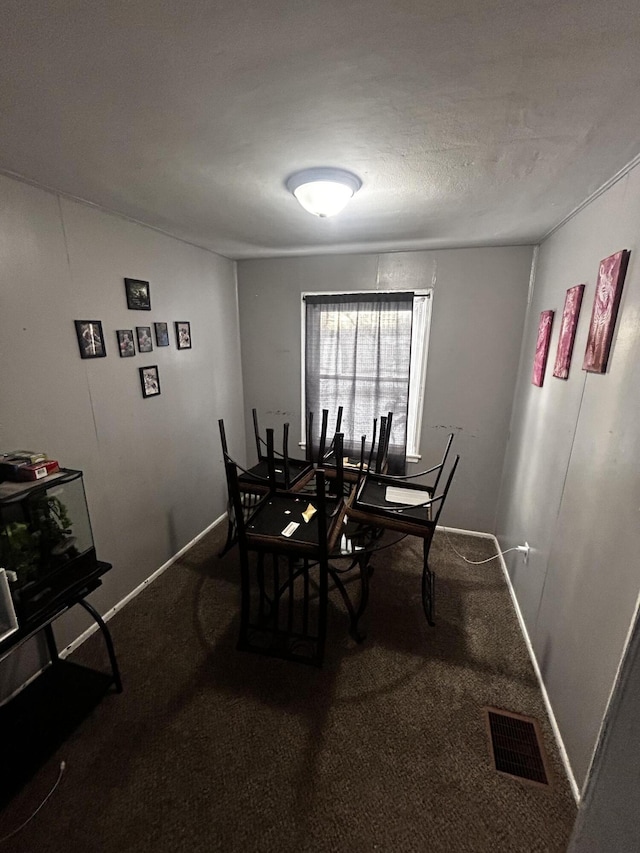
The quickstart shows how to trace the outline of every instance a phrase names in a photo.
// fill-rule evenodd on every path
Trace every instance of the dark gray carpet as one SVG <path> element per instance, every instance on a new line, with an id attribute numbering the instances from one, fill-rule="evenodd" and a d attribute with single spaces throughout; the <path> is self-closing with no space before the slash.
<path id="1" fill-rule="evenodd" d="M 11 802 L 0 819 L 0 837 L 29 817 L 53 785 L 62 758 L 68 768 L 53 796 L 28 826 L 2 847 L 20 853 L 103 853 L 186 851 L 282 853 L 445 851 L 566 851 L 576 808 L 555 749 L 544 706 L 497 559 L 482 566 L 468 566 L 451 551 L 443 534 L 437 532 L 430 555 L 437 574 L 436 628 L 427 626 L 420 604 L 420 541 L 410 539 L 375 557 L 365 643 L 358 645 L 348 636 L 347 618 L 338 595 L 332 594 L 327 656 L 322 670 L 236 651 L 239 594 L 237 552 L 216 559 L 225 531 L 220 526 L 111 619 L 110 625 L 123 674 L 124 694 L 109 694 Z M 499 775 L 491 766 L 482 707 L 489 704 L 538 718 L 555 777 L 549 790 Z M 451 534 L 454 547 L 476 561 L 493 553 L 492 540 Z M 72 656 L 72 661 L 105 668 L 107 659 L 97 633 Z"/>

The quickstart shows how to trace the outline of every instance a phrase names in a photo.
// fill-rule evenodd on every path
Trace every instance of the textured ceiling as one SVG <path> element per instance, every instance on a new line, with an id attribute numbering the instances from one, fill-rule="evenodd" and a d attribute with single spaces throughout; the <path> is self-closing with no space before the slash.
<path id="1" fill-rule="evenodd" d="M 536 242 L 640 152 L 640 4 L 633 0 L 430 0 L 101 0 L 4 0 L 0 6 L 0 170 L 88 201 L 233 258 L 344 251 L 407 249 Z M 283 185 L 290 172 L 309 166 L 338 166 L 356 172 L 364 187 L 337 218 L 323 221 L 304 212 Z"/>

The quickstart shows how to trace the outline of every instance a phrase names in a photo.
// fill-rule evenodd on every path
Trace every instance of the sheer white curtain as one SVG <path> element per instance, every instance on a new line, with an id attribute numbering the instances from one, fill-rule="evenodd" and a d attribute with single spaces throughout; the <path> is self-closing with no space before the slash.
<path id="1" fill-rule="evenodd" d="M 390 469 L 396 473 L 404 470 L 406 447 L 413 307 L 413 292 L 386 293 L 305 295 L 305 385 L 306 413 L 314 412 L 314 433 L 319 434 L 322 409 L 329 409 L 329 429 L 332 434 L 339 406 L 343 407 L 342 431 L 345 435 L 345 452 L 358 453 L 362 434 L 371 442 L 374 417 L 380 423 L 380 417 L 393 412 L 389 454 Z"/>

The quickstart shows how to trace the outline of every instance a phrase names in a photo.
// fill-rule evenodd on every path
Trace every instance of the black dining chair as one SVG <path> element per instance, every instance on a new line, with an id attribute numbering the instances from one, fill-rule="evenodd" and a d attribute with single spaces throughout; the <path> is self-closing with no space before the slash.
<path id="1" fill-rule="evenodd" d="M 245 516 L 255 507 L 263 495 L 278 488 L 287 489 L 301 489 L 313 473 L 312 466 L 305 462 L 303 466 L 294 461 L 293 466 L 288 456 L 288 434 L 289 424 L 285 423 L 283 429 L 283 449 L 281 454 L 276 454 L 274 447 L 274 429 L 266 429 L 266 452 L 257 464 L 248 469 L 238 467 L 238 478 L 243 512 Z M 228 485 L 227 536 L 225 543 L 218 556 L 223 557 L 236 542 L 237 528 L 235 511 Z M 218 420 L 223 457 L 228 457 L 229 453 L 223 418 Z"/>
<path id="2" fill-rule="evenodd" d="M 433 537 L 460 459 L 459 454 L 455 459 L 449 473 L 443 490 L 438 494 L 435 488 L 426 487 L 422 484 L 399 481 L 397 477 L 370 472 L 364 473 L 346 510 L 347 517 L 364 525 L 371 525 L 382 530 L 394 530 L 405 534 L 420 537 L 423 541 L 422 600 L 424 612 L 429 625 L 434 625 L 435 594 L 435 575 L 429 565 L 429 553 Z"/>

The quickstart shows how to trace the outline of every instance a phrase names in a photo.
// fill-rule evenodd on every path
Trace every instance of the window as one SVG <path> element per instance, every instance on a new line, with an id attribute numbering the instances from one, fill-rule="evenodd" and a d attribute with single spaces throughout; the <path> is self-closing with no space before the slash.
<path id="1" fill-rule="evenodd" d="M 390 411 L 394 413 L 390 450 L 401 458 L 417 459 L 423 406 L 432 290 L 422 290 L 414 293 L 378 292 L 302 294 L 302 388 L 303 436 L 306 411 L 313 410 L 317 420 L 320 410 L 327 407 L 332 418 L 341 404 L 344 408 L 343 430 L 349 451 L 359 448 L 360 435 L 365 434 L 370 438 L 373 420 Z"/>

